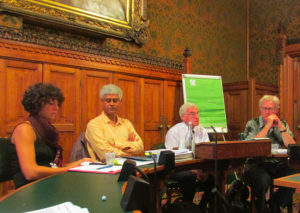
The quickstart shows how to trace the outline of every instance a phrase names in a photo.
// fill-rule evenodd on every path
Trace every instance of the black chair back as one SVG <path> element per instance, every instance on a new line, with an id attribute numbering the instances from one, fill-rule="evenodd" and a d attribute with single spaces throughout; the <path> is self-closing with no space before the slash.
<path id="1" fill-rule="evenodd" d="M 11 167 L 10 163 L 9 146 L 10 142 L 10 138 L 0 138 L 0 182 L 9 181 L 7 180 L 12 180 Z"/>

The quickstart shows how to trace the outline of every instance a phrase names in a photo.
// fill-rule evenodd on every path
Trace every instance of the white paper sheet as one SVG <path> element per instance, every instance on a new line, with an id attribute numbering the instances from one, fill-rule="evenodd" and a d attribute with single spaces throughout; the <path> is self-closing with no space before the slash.
<path id="1" fill-rule="evenodd" d="M 89 213 L 88 209 L 86 208 L 81 208 L 78 206 L 74 205 L 70 202 L 67 202 L 60 204 L 50 207 L 38 210 L 37 210 L 26 212 L 24 213 Z"/>

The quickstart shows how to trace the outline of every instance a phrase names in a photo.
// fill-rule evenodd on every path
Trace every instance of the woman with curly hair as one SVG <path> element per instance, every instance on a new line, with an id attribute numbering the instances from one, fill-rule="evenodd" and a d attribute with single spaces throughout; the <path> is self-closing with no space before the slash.
<path id="1" fill-rule="evenodd" d="M 32 181 L 68 170 L 69 168 L 79 166 L 84 161 L 93 161 L 91 158 L 87 158 L 62 166 L 62 147 L 58 144 L 59 140 L 59 131 L 51 124 L 54 120 L 59 108 L 64 100 L 64 97 L 60 89 L 51 84 L 38 83 L 31 86 L 25 91 L 22 102 L 25 110 L 30 113 L 30 114 L 26 120 L 15 127 L 11 137 L 11 145 L 10 149 L 11 159 L 11 168 L 16 189 Z"/>

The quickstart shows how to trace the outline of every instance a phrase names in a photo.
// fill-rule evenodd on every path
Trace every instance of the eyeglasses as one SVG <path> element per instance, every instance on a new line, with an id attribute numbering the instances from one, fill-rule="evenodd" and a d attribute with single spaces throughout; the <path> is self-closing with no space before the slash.
<path id="1" fill-rule="evenodd" d="M 196 117 L 197 114 L 200 118 L 201 114 L 198 112 L 191 112 L 190 114 L 186 114 L 184 115 L 189 115 L 193 117 Z"/>
<path id="2" fill-rule="evenodd" d="M 260 108 L 264 111 L 273 111 L 277 108 L 270 108 L 262 107 Z"/>
<path id="3" fill-rule="evenodd" d="M 107 101 L 105 102 L 110 103 L 112 100 L 114 104 L 115 103 L 119 102 L 119 99 L 104 99 L 104 101 Z"/>

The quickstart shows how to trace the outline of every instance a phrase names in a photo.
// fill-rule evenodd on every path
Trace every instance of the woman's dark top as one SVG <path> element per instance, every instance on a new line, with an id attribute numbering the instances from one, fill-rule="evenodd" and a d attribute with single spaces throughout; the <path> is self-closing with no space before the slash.
<path id="1" fill-rule="evenodd" d="M 40 137 L 36 132 L 36 140 L 34 143 L 35 152 L 36 158 L 36 163 L 40 166 L 50 167 L 50 163 L 54 160 L 56 153 L 56 149 L 47 145 L 47 143 L 43 140 Z M 10 148 L 11 164 L 11 169 L 15 186 L 17 188 L 18 188 L 31 182 L 33 181 L 30 181 L 26 180 L 21 170 L 18 157 L 16 150 L 16 148 L 14 144 L 10 144 Z"/>

